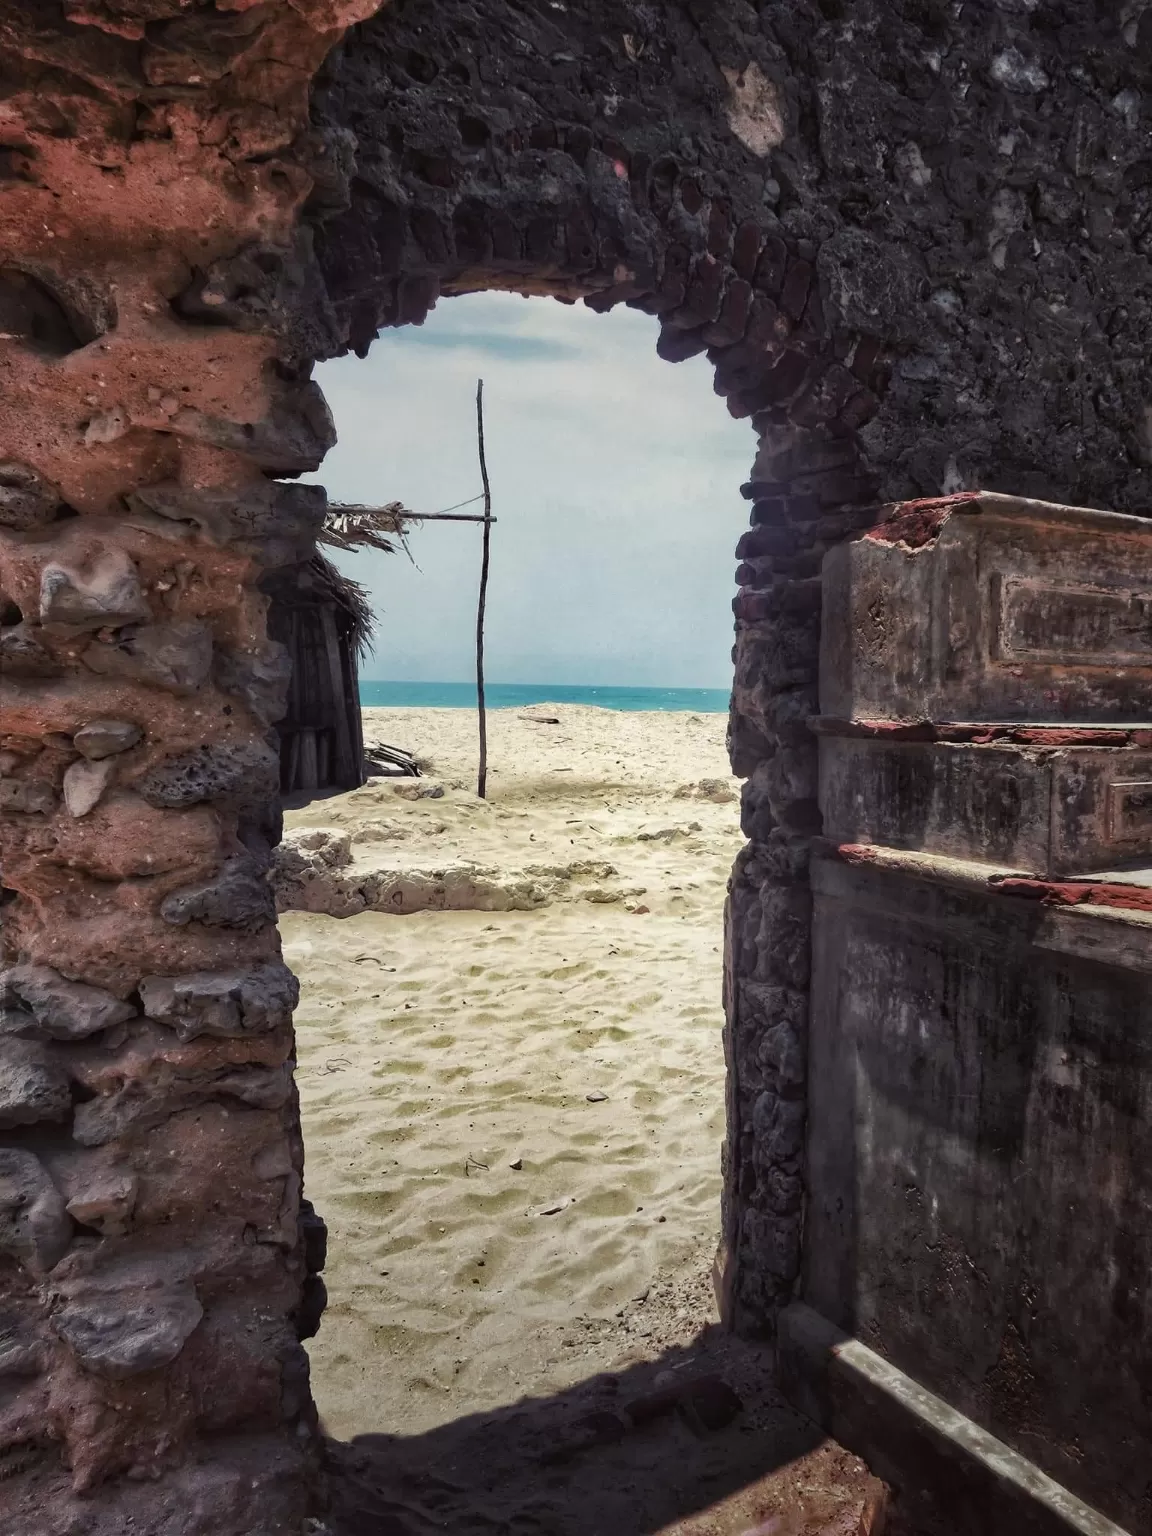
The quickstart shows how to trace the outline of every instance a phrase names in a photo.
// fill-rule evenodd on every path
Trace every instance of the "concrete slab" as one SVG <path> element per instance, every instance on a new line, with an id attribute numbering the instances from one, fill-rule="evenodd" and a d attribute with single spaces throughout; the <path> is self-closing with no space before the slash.
<path id="1" fill-rule="evenodd" d="M 1140 518 L 978 492 L 930 502 L 898 505 L 861 537 L 832 549 L 824 560 L 820 695 L 822 713 L 844 720 L 1033 720 L 1038 714 L 1084 726 L 1152 717 L 1152 634 L 1145 618 L 1152 600 L 1152 524 Z"/>
<path id="2" fill-rule="evenodd" d="M 1084 1503 L 1025 1458 L 863 1344 L 799 1302 L 782 1313 L 778 1338 L 778 1363 L 781 1386 L 797 1407 L 864 1460 L 895 1489 L 901 1528 L 950 1536 L 1135 1536 Z"/>

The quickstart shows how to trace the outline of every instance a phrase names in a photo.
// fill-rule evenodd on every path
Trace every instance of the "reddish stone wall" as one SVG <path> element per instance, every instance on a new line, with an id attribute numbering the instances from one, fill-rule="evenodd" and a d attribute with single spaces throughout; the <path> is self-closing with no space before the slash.
<path id="1" fill-rule="evenodd" d="M 296 221 L 326 162 L 326 140 L 307 125 L 308 79 L 355 6 L 271 4 L 225 11 L 168 0 L 92 0 L 85 4 L 0 6 L 5 81 L 0 146 L 0 851 L 3 885 L 0 973 L 0 1527 L 24 1535 L 242 1536 L 299 1530 L 315 1468 L 304 1336 L 317 1309 L 315 1226 L 301 1200 L 302 1149 L 292 1076 L 294 979 L 282 963 L 265 871 L 277 821 L 278 761 L 270 725 L 282 707 L 284 657 L 266 639 L 262 571 L 309 549 L 324 495 L 269 479 L 316 466 L 333 437 L 324 404 L 297 364 L 330 338 L 304 300 L 322 289 Z"/>

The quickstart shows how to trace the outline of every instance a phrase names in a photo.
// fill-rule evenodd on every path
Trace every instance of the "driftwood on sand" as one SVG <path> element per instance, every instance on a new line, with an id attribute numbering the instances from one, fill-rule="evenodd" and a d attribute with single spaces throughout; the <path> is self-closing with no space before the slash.
<path id="1" fill-rule="evenodd" d="M 404 777 L 421 777 L 421 771 L 416 758 L 405 750 L 381 743 L 373 743 L 366 746 L 363 754 L 366 773 L 370 776 L 377 775 L 394 775 Z"/>

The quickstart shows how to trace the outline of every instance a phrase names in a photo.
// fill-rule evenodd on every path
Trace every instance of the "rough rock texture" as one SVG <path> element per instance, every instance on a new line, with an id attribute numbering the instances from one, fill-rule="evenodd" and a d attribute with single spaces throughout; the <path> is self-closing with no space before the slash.
<path id="1" fill-rule="evenodd" d="M 424 316 L 438 295 L 496 286 L 642 308 L 660 319 L 659 352 L 671 362 L 707 351 L 727 406 L 758 433 L 750 531 L 741 542 L 732 745 L 749 841 L 731 885 L 726 1304 L 738 1326 L 766 1331 L 794 1286 L 803 1212 L 810 840 L 819 829 L 813 737 L 822 555 L 873 519 L 875 500 L 987 487 L 1145 512 L 1149 502 L 1150 139 L 1143 98 L 1152 62 L 1152 7 L 1144 0 L 859 0 L 679 0 L 658 7 L 635 0 L 395 0 L 329 53 L 345 28 L 377 10 L 374 0 L 68 0 L 53 6 L 0 0 L 5 93 L 0 139 L 0 857 L 3 863 L 4 1034 L 39 1045 L 45 1107 L 65 1072 L 76 1109 L 0 1143 L 0 1288 L 14 1321 L 0 1419 L 0 1515 L 29 1536 L 288 1532 L 301 1528 L 314 1422 L 297 1334 L 313 1327 L 321 1289 L 299 1236 L 300 1144 L 291 1078 L 290 990 L 278 976 L 276 931 L 256 889 L 276 836 L 274 756 L 265 737 L 287 679 L 265 634 L 260 572 L 306 553 L 324 506 L 322 492 L 272 483 L 318 465 L 334 433 L 308 364 Z M 79 733 L 110 720 L 139 729 L 94 777 Z"/>
<path id="2" fill-rule="evenodd" d="M 380 325 L 419 321 L 437 295 L 491 285 L 593 294 L 596 308 L 624 299 L 662 318 L 661 351 L 676 359 L 710 348 L 719 390 L 740 415 L 771 407 L 806 428 L 835 420 L 856 432 L 889 500 L 978 486 L 1135 511 L 1150 503 L 1152 369 L 1144 339 L 1152 319 L 1150 128 L 1143 100 L 1152 70 L 1152 16 L 1145 1 L 901 0 L 808 0 L 516 5 L 507 0 L 401 0 L 355 31 L 329 59 L 316 92 L 316 120 L 357 135 L 352 207 L 320 233 L 319 248 L 331 298 L 363 348 Z"/>
<path id="3" fill-rule="evenodd" d="M 324 509 L 323 491 L 273 484 L 267 476 L 315 468 L 332 439 L 331 422 L 304 363 L 335 343 L 301 208 L 339 194 L 342 142 L 308 124 L 309 78 L 344 26 L 375 8 L 364 0 L 276 0 L 255 6 L 167 0 L 0 2 L 5 105 L 0 130 L 0 915 L 0 1527 L 27 1536 L 278 1536 L 301 1531 L 315 1478 L 315 1427 L 299 1318 L 317 1246 L 301 1215 L 302 1149 L 290 1070 L 295 983 L 280 962 L 266 867 L 276 831 L 276 753 L 267 736 L 287 679 L 266 637 L 261 572 L 308 548 Z"/>

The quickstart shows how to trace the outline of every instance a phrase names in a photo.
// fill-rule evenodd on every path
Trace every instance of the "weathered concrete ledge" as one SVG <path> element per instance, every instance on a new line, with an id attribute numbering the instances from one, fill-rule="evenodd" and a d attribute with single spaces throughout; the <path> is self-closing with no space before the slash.
<path id="1" fill-rule="evenodd" d="M 842 844 L 834 847 L 819 839 L 813 866 L 813 889 L 828 889 L 828 881 L 821 883 L 817 873 L 820 855 L 835 862 L 923 879 L 975 893 L 1039 902 L 1047 908 L 1102 909 L 1122 918 L 1152 921 L 1152 870 L 1140 868 L 1068 876 L 1060 880 L 1043 878 L 1032 871 L 928 852 L 895 849 L 875 844 Z M 1140 946 L 1146 943 L 1147 933 L 1140 934 Z"/>
<path id="2" fill-rule="evenodd" d="M 1150 1236 L 1146 1221 L 1152 1062 L 1148 987 L 1151 912 L 1096 905 L 1053 905 L 1006 891 L 1014 873 L 975 860 L 871 847 L 814 858 L 811 868 L 814 908 L 813 999 L 809 1033 L 803 1302 L 1082 1500 L 1133 1533 L 1147 1530 L 1146 1282 Z M 911 1530 L 1028 1532 L 1053 1528 L 1026 1524 L 995 1482 L 974 1494 L 965 1478 L 935 1469 L 920 1441 L 873 1407 L 856 1428 L 949 1512 L 947 1524 L 910 1523 Z M 818 1415 L 836 1437 L 868 1457 L 879 1476 L 889 1472 L 833 1418 Z"/>
<path id="3" fill-rule="evenodd" d="M 1066 723 L 965 721 L 961 722 L 943 722 L 926 719 L 878 720 L 842 719 L 820 716 L 808 720 L 808 729 L 817 736 L 919 744 L 925 743 L 985 747 L 1008 745 L 1054 750 L 1083 746 L 1107 749 L 1152 747 L 1152 725 L 1135 723 L 1110 726 L 1070 725 Z"/>
<path id="4" fill-rule="evenodd" d="M 863 536 L 873 542 L 905 545 L 909 548 L 920 548 L 933 541 L 951 517 L 987 514 L 1009 520 L 1036 523 L 1047 529 L 1055 526 L 1099 532 L 1108 535 L 1130 534 L 1137 537 L 1147 537 L 1146 519 L 1142 516 L 1094 508 L 1068 505 L 1040 499 L 983 490 L 973 490 L 950 495 L 897 502 L 884 507 L 875 525 Z"/>
<path id="5" fill-rule="evenodd" d="M 949 1536 L 1130 1536 L 1123 1528 L 1094 1510 L 1027 1459 L 808 1306 L 796 1302 L 781 1314 L 778 1336 L 778 1364 L 782 1386 L 794 1404 L 848 1448 L 864 1457 L 875 1472 L 898 1489 L 901 1517 L 919 1532 L 947 1532 Z M 908 1469 L 916 1468 L 915 1480 L 908 1480 Z"/>

